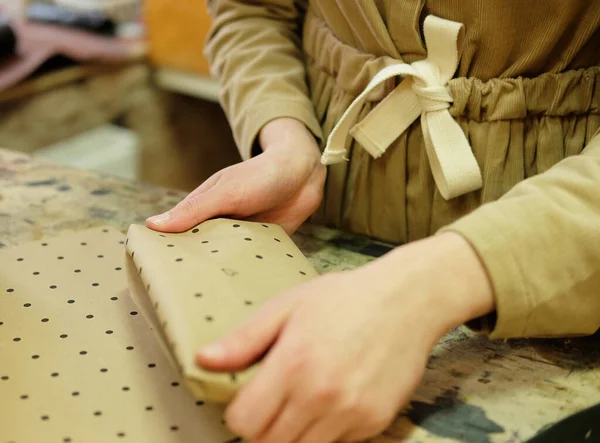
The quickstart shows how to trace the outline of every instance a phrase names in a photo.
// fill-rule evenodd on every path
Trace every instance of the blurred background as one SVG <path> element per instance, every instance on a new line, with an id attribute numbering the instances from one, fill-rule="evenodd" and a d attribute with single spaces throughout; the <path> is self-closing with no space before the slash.
<path id="1" fill-rule="evenodd" d="M 22 152 L 64 164 L 182 190 L 191 190 L 217 170 L 240 160 L 225 117 L 218 103 L 218 86 L 210 76 L 208 63 L 203 55 L 204 43 L 210 24 L 204 0 L 0 0 L 0 147 Z"/>

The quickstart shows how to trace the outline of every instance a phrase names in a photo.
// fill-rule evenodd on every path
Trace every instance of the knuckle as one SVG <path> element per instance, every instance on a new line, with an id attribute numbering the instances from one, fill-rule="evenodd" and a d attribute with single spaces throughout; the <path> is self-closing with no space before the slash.
<path id="1" fill-rule="evenodd" d="M 331 405 L 337 403 L 341 397 L 342 389 L 338 385 L 334 384 L 320 384 L 315 386 L 311 395 L 312 403 L 322 405 Z"/>
<path id="2" fill-rule="evenodd" d="M 359 418 L 363 416 L 365 412 L 365 408 L 364 404 L 358 401 L 357 397 L 347 396 L 339 404 L 338 408 L 341 415 L 351 418 Z"/>
<path id="3" fill-rule="evenodd" d="M 181 201 L 176 207 L 176 209 L 182 212 L 187 215 L 192 215 L 196 212 L 197 206 L 197 200 L 193 197 L 188 197 Z"/>
<path id="4" fill-rule="evenodd" d="M 301 353 L 296 351 L 291 354 L 285 367 L 284 372 L 286 377 L 293 378 L 298 378 L 298 376 L 306 374 L 311 364 L 310 359 Z"/>
<path id="5" fill-rule="evenodd" d="M 245 200 L 245 191 L 236 187 L 226 187 L 228 188 L 223 190 L 222 199 L 223 205 L 227 207 L 229 211 L 236 211 L 240 209 L 243 205 Z"/>

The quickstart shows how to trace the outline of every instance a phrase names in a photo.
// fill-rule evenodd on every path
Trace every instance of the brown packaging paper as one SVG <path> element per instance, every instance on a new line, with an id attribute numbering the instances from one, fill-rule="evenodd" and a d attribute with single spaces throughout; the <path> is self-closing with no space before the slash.
<path id="1" fill-rule="evenodd" d="M 127 239 L 128 265 L 131 292 L 157 329 L 161 331 L 164 345 L 176 362 L 189 388 L 199 400 L 227 402 L 252 375 L 254 367 L 239 374 L 217 374 L 201 370 L 195 362 L 195 354 L 202 346 L 212 342 L 243 323 L 267 300 L 284 290 L 314 277 L 317 272 L 281 228 L 275 225 L 220 219 L 209 221 L 183 234 L 161 234 L 140 226 L 131 226 Z"/>
<path id="2" fill-rule="evenodd" d="M 31 243 L 0 251 L 0 442 L 109 442 L 113 441 L 222 443 L 238 441 L 222 424 L 223 407 L 215 403 L 229 400 L 252 375 L 253 369 L 237 374 L 214 374 L 199 369 L 194 362 L 195 351 L 241 324 L 266 300 L 282 290 L 316 276 L 314 270 L 282 229 L 277 226 L 221 219 L 207 222 L 183 234 L 160 234 L 141 226 L 131 226 L 127 241 L 112 228 L 98 228 Z M 124 242 L 128 252 L 124 265 Z"/>

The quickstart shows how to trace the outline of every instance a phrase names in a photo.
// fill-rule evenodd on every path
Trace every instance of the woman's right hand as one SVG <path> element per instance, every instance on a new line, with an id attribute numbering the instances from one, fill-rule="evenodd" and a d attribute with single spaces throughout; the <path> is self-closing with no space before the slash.
<path id="1" fill-rule="evenodd" d="M 282 118 L 272 121 L 264 126 L 259 135 L 259 140 L 263 153 L 247 161 L 225 168 L 212 176 L 172 209 L 163 214 L 152 217 L 146 222 L 149 228 L 164 232 L 182 232 L 208 219 L 221 216 L 272 223 L 282 226 L 288 234 L 292 233 L 309 217 L 314 213 L 321 203 L 326 173 L 326 169 L 320 162 L 320 152 L 314 137 L 303 124 L 294 119 Z"/>

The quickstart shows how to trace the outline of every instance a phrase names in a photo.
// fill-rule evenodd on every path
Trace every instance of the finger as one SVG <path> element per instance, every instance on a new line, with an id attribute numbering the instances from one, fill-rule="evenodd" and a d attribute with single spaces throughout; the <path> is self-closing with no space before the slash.
<path id="1" fill-rule="evenodd" d="M 163 232 L 183 232 L 205 221 L 218 215 L 224 215 L 233 210 L 236 205 L 230 198 L 231 192 L 223 186 L 214 186 L 207 191 L 188 196 L 172 209 L 162 214 L 152 217 L 147 220 L 147 226 L 151 229 Z"/>
<path id="2" fill-rule="evenodd" d="M 328 443 L 337 442 L 340 437 L 346 430 L 349 424 L 347 419 L 345 419 L 340 415 L 332 415 L 332 416 L 319 420 L 312 424 L 301 436 L 298 440 L 293 440 L 294 443 L 313 443 L 317 442 L 322 443 Z"/>
<path id="3" fill-rule="evenodd" d="M 314 408 L 311 408 L 311 404 L 306 404 L 292 397 L 284 405 L 282 411 L 273 423 L 256 439 L 256 443 L 295 443 L 300 437 L 314 422 L 319 411 Z"/>
<path id="4" fill-rule="evenodd" d="M 271 359 L 261 367 L 256 375 L 238 394 L 227 409 L 225 416 L 228 427 L 236 434 L 248 440 L 253 441 L 267 429 L 277 418 L 282 411 L 287 397 L 287 392 L 284 378 L 278 364 L 278 360 Z"/>
<path id="5" fill-rule="evenodd" d="M 295 304 L 295 299 L 287 295 L 282 295 L 269 301 L 253 316 L 243 325 L 235 331 L 216 342 L 200 350 L 197 355 L 196 362 L 203 368 L 214 371 L 236 371 L 246 368 L 263 356 L 276 340 L 280 333 Z"/>
<path id="6" fill-rule="evenodd" d="M 196 198 L 216 186 L 219 182 L 222 176 L 223 171 L 219 171 L 208 179 L 186 196 L 183 200 L 187 200 Z M 160 230 L 164 226 L 169 224 L 170 217 L 174 208 L 170 208 L 172 209 L 162 214 L 158 214 L 148 218 L 146 222 L 148 227 L 153 229 Z M 178 205 L 182 204 L 181 201 Z"/>

